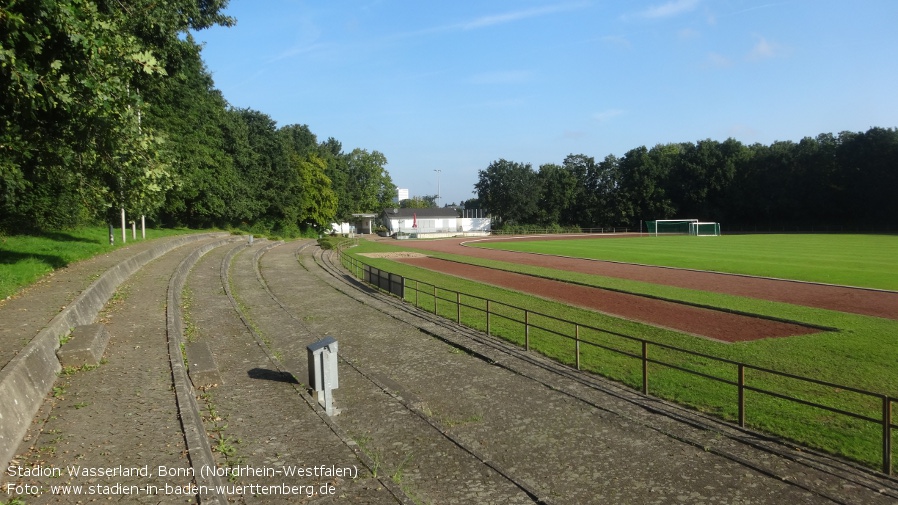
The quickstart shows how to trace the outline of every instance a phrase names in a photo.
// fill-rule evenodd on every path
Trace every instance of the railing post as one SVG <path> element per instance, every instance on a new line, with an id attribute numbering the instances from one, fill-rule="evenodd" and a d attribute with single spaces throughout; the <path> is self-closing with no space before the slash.
<path id="1" fill-rule="evenodd" d="M 642 390 L 643 394 L 648 394 L 648 341 L 642 341 L 642 380 L 643 378 Z"/>
<path id="2" fill-rule="evenodd" d="M 486 300 L 486 329 L 487 335 L 491 335 L 490 320 L 490 300 Z"/>
<path id="3" fill-rule="evenodd" d="M 415 281 L 415 306 L 417 309 L 419 304 L 418 299 L 419 287 L 419 283 L 416 279 Z"/>
<path id="4" fill-rule="evenodd" d="M 882 398 L 883 420 L 883 443 L 882 447 L 883 455 L 883 474 L 891 475 L 892 471 L 891 456 L 891 427 L 892 423 L 891 408 L 892 399 L 887 395 Z"/>
<path id="5" fill-rule="evenodd" d="M 745 427 L 745 413 L 744 390 L 745 382 L 744 369 L 744 365 L 740 363 L 738 366 L 738 379 L 737 377 L 738 385 L 738 422 L 740 427 Z"/>
<path id="6" fill-rule="evenodd" d="M 433 288 L 434 306 L 434 314 L 438 316 L 437 305 L 437 288 L 434 284 Z"/>
<path id="7" fill-rule="evenodd" d="M 575 324 L 575 358 L 576 368 L 578 371 L 581 369 L 580 358 L 580 349 L 579 328 L 579 324 Z"/>
<path id="8" fill-rule="evenodd" d="M 456 297 L 457 317 L 457 323 L 460 324 L 460 311 L 461 313 L 460 306 L 461 308 L 460 299 L 460 293 L 456 291 Z"/>
<path id="9" fill-rule="evenodd" d="M 525 310 L 524 314 L 525 322 L 525 350 L 528 351 L 530 350 L 530 342 L 529 319 L 529 310 Z"/>

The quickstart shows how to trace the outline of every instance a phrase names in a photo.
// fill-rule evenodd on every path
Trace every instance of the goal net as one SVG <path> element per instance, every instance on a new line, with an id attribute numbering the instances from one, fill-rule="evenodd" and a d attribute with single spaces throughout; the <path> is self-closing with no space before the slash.
<path id="1" fill-rule="evenodd" d="M 647 230 L 649 234 L 654 236 L 665 235 L 686 235 L 691 234 L 691 224 L 700 222 L 696 219 L 682 219 L 678 220 L 664 220 L 646 221 Z"/>
<path id="2" fill-rule="evenodd" d="M 694 222 L 689 225 L 689 234 L 696 236 L 720 236 L 720 224 L 716 222 Z"/>

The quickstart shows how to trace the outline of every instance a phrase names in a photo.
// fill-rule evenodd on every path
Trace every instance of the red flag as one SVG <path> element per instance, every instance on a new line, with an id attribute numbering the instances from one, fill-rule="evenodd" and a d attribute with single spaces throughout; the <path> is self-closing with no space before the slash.
<path id="1" fill-rule="evenodd" d="M 416 213 L 413 213 L 413 228 L 417 228 L 417 222 Z"/>

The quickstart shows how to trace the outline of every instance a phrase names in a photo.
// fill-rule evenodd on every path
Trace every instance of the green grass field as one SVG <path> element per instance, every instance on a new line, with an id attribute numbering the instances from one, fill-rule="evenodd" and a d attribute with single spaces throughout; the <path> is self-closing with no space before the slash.
<path id="1" fill-rule="evenodd" d="M 478 242 L 477 246 L 482 247 L 616 261 L 744 274 L 892 290 L 898 290 L 898 235 L 849 235 L 833 234 L 773 235 L 725 235 L 717 237 L 672 236 L 631 238 L 624 240 L 606 239 L 585 239 L 538 241 L 514 241 Z"/>
<path id="2" fill-rule="evenodd" d="M 87 227 L 73 230 L 24 235 L 0 236 L 0 300 L 4 299 L 24 287 L 36 281 L 46 274 L 75 262 L 95 256 L 123 246 L 121 242 L 121 230 L 117 230 L 115 247 L 108 244 L 108 227 Z M 177 229 L 169 230 L 146 229 L 147 240 L 177 234 L 192 233 L 196 230 Z M 128 244 L 132 243 L 130 230 L 128 236 Z"/>
<path id="3" fill-rule="evenodd" d="M 433 312 L 432 284 L 438 286 L 438 310 L 445 318 L 456 319 L 455 290 L 470 295 L 468 304 L 477 306 L 476 296 L 569 321 L 713 356 L 898 398 L 898 374 L 893 373 L 898 357 L 898 321 L 713 293 L 437 253 L 431 255 L 462 262 L 600 287 L 822 326 L 836 329 L 800 337 L 765 339 L 734 344 L 718 342 L 576 308 L 383 259 L 360 257 L 357 253 L 408 250 L 397 243 L 362 243 L 348 251 L 359 260 L 427 284 L 418 295 L 419 306 Z M 827 276 L 826 282 L 865 286 L 881 276 L 895 275 L 881 248 L 895 247 L 896 237 L 834 236 L 833 246 L 823 252 L 807 251 L 811 244 L 828 244 L 825 236 L 768 236 L 740 237 L 677 237 L 526 242 L 526 246 L 542 252 L 688 267 L 715 262 L 726 268 L 701 268 L 734 272 L 729 263 L 742 263 L 743 273 L 814 280 L 808 273 Z M 750 392 L 747 396 L 748 425 L 877 467 L 881 462 L 881 427 L 839 414 Z M 654 394 L 733 421 L 736 415 L 736 388 L 658 365 L 650 365 L 650 392 Z M 755 385 L 874 418 L 881 416 L 881 401 L 839 389 L 811 385 L 761 372 L 750 372 L 746 378 Z M 637 388 L 641 386 L 640 360 L 584 345 L 581 351 L 581 367 Z M 729 365 L 658 348 L 651 355 L 692 370 L 733 381 L 737 370 Z M 566 363 L 573 363 L 572 341 L 544 330 L 531 329 L 531 348 Z M 506 313 L 509 319 L 493 316 L 491 332 L 515 343 L 523 344 L 522 310 L 492 308 Z M 825 257 L 832 269 L 838 269 L 839 257 L 854 256 L 855 275 L 829 274 L 821 266 L 787 260 L 791 250 L 806 257 Z M 631 342 L 599 331 L 581 330 L 581 338 L 639 355 L 639 349 Z M 462 321 L 475 328 L 486 329 L 483 313 L 464 307 Z M 573 324 L 565 325 L 543 318 L 542 327 L 573 335 Z M 774 274 L 762 265 L 792 265 Z M 591 253 L 602 250 L 602 256 L 572 253 L 575 246 Z M 753 262 L 751 249 L 757 249 L 761 258 Z M 728 255 L 741 258 L 739 262 L 722 260 Z M 531 324 L 541 319 L 531 313 Z M 890 286 L 879 282 L 875 287 Z M 497 243 L 507 249 L 507 242 Z"/>

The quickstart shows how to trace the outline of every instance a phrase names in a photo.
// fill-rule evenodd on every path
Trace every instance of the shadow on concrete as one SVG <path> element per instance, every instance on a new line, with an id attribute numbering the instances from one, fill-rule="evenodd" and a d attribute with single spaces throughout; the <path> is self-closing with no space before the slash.
<path id="1" fill-rule="evenodd" d="M 249 377 L 253 379 L 268 380 L 270 381 L 281 382 L 292 384 L 300 384 L 290 373 L 260 368 L 253 368 L 247 372 Z"/>

